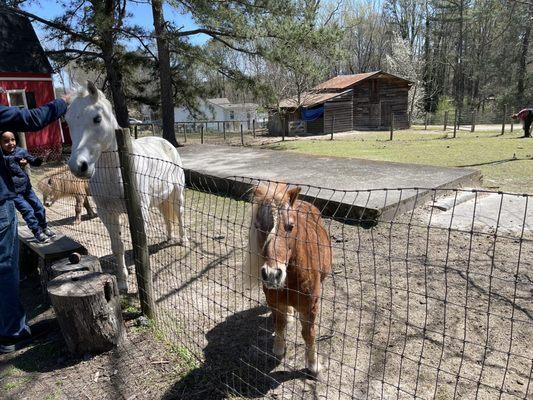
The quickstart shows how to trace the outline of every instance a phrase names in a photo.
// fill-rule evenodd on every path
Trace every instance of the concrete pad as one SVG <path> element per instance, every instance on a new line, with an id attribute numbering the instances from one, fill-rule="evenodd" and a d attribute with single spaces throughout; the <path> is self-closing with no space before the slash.
<path id="1" fill-rule="evenodd" d="M 520 195 L 492 193 L 488 194 L 482 193 L 478 193 L 475 197 L 456 205 L 443 212 L 434 212 L 427 217 L 431 227 L 450 228 L 454 230 L 459 230 L 468 231 L 471 229 L 477 232 L 496 233 L 496 227 L 498 234 L 510 234 L 521 236 L 523 228 L 525 236 L 530 236 L 533 229 L 533 204 L 528 204 L 528 197 Z M 448 198 L 452 203 L 455 195 Z"/>
<path id="2" fill-rule="evenodd" d="M 231 186 L 232 194 L 237 196 L 242 195 L 251 187 L 252 181 L 240 179 L 244 177 L 261 180 L 281 181 L 303 185 L 303 196 L 313 200 L 325 215 L 357 221 L 364 220 L 390 219 L 397 214 L 412 208 L 413 204 L 432 194 L 430 188 L 454 188 L 466 186 L 477 186 L 481 180 L 481 174 L 478 170 L 459 168 L 448 168 L 348 158 L 327 157 L 299 154 L 290 152 L 250 148 L 209 145 L 191 145 L 179 149 L 189 184 L 205 185 L 211 182 L 210 189 L 214 190 L 221 185 Z M 384 189 L 369 192 L 368 189 Z M 209 180 L 205 179 L 205 175 L 212 176 Z"/>

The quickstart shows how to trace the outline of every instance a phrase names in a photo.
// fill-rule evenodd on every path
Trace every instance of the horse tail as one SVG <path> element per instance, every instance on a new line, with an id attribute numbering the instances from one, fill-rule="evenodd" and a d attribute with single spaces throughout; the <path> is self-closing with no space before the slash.
<path id="1" fill-rule="evenodd" d="M 245 256 L 245 261 L 243 265 L 243 280 L 245 288 L 254 288 L 260 283 L 260 270 L 264 261 L 260 255 L 258 231 L 254 223 L 258 212 L 258 207 L 255 203 L 252 207 L 252 212 L 251 225 L 249 231 L 249 238 Z"/>

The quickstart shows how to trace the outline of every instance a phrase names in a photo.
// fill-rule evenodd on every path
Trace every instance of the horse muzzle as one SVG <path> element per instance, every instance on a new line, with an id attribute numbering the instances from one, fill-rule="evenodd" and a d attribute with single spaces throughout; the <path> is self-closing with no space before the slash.
<path id="1" fill-rule="evenodd" d="M 273 268 L 265 264 L 261 269 L 261 275 L 264 286 L 268 289 L 273 289 L 277 290 L 281 289 L 285 286 L 286 272 L 286 268 L 280 268 L 277 266 Z"/>
<path id="2" fill-rule="evenodd" d="M 71 171 L 76 177 L 81 178 L 90 178 L 93 176 L 95 168 L 94 169 L 94 164 L 90 164 L 85 161 L 76 161 L 72 162 L 72 161 L 68 164 Z"/>

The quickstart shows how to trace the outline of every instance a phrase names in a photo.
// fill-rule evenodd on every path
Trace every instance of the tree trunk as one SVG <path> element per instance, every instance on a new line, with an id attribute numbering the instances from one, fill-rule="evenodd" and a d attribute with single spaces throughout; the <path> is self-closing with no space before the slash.
<path id="1" fill-rule="evenodd" d="M 527 15 L 526 20 L 524 34 L 521 45 L 521 49 L 519 61 L 517 81 L 517 106 L 520 107 L 524 106 L 523 101 L 524 103 L 525 80 L 527 69 L 527 61 L 529 44 L 529 40 L 531 32 L 531 19 L 533 16 L 533 12 L 530 11 Z"/>
<path id="2" fill-rule="evenodd" d="M 174 105 L 172 89 L 172 84 L 170 64 L 170 56 L 167 38 L 167 34 L 161 0 L 152 0 L 152 6 L 153 20 L 158 52 L 158 64 L 160 79 L 160 93 L 162 116 L 162 124 L 163 138 L 167 140 L 175 146 L 178 146 L 174 129 Z"/>
<path id="3" fill-rule="evenodd" d="M 49 295 L 68 349 L 72 354 L 81 355 L 88 353 L 97 353 L 111 350 L 123 341 L 124 333 L 124 325 L 121 313 L 119 293 L 115 277 L 108 274 L 83 271 L 77 271 L 64 274 L 50 281 L 48 288 Z"/>

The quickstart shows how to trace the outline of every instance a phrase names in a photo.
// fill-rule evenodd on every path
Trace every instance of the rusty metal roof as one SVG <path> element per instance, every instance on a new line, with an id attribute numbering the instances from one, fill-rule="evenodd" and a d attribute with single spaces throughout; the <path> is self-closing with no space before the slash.
<path id="1" fill-rule="evenodd" d="M 351 89 L 346 91 L 341 92 L 329 93 L 303 92 L 300 97 L 300 101 L 299 103 L 296 97 L 284 99 L 280 101 L 279 106 L 281 108 L 288 108 L 311 107 L 320 104 L 351 91 Z"/>
<path id="2" fill-rule="evenodd" d="M 363 73 L 351 75 L 339 75 L 324 82 L 320 84 L 313 88 L 314 90 L 333 89 L 343 89 L 351 86 L 357 83 L 370 77 L 380 73 L 382 71 L 374 71 L 376 72 Z"/>
<path id="3" fill-rule="evenodd" d="M 408 83 L 412 83 L 408 80 L 382 71 L 375 71 L 373 72 L 364 73 L 349 75 L 339 75 L 324 82 L 320 84 L 313 88 L 313 90 L 325 90 L 329 89 L 340 90 L 345 89 L 354 85 L 371 77 L 378 75 L 384 75 L 384 76 L 397 79 L 402 80 Z"/>

